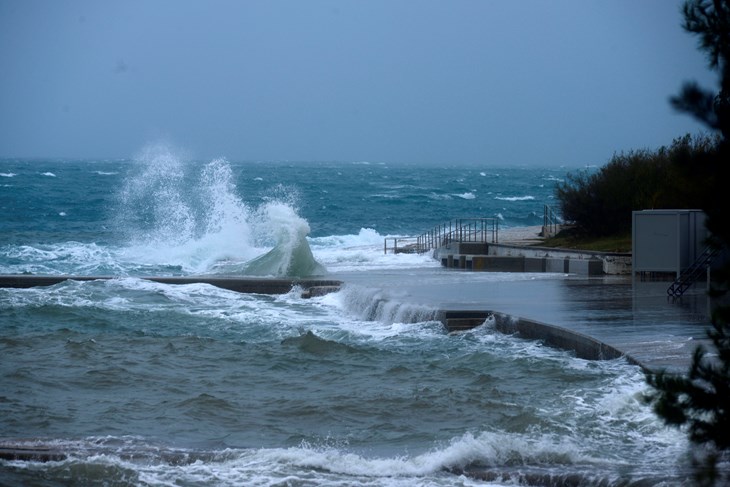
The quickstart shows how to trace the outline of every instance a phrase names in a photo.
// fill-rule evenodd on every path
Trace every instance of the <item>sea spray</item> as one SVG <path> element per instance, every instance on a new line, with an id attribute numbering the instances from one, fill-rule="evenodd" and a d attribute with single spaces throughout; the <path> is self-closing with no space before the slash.
<path id="1" fill-rule="evenodd" d="M 435 320 L 437 312 L 434 308 L 423 305 L 405 302 L 397 299 L 381 289 L 370 288 L 354 285 L 350 285 L 343 288 L 334 299 L 338 300 L 338 305 L 346 312 L 351 314 L 364 321 L 379 321 L 385 323 L 415 323 Z"/>
<path id="2" fill-rule="evenodd" d="M 147 146 L 134 161 L 133 175 L 127 179 L 118 196 L 119 203 L 116 209 L 117 225 L 125 231 L 129 239 L 167 245 L 185 242 L 193 236 L 195 221 L 191 206 L 181 190 L 184 186 L 185 168 L 182 159 L 174 154 L 169 148 L 163 145 Z"/>
<path id="3" fill-rule="evenodd" d="M 292 207 L 283 203 L 273 202 L 264 205 L 259 212 L 261 216 L 260 221 L 266 222 L 265 230 L 276 243 L 274 248 L 267 253 L 247 263 L 243 271 L 248 275 L 307 277 L 324 275 L 326 271 L 324 267 L 315 260 L 307 240 L 310 229 L 307 221 L 297 215 Z"/>
<path id="4" fill-rule="evenodd" d="M 145 149 L 135 162 L 137 172 L 128 178 L 119 195 L 118 224 L 127 234 L 128 243 L 123 252 L 131 260 L 161 262 L 185 272 L 267 276 L 287 276 L 302 277 L 325 274 L 325 268 L 315 261 L 306 239 L 309 229 L 308 223 L 298 215 L 291 205 L 283 201 L 287 197 L 271 200 L 253 210 L 238 196 L 232 168 L 226 159 L 218 158 L 204 165 L 200 170 L 196 164 L 185 161 L 165 145 L 155 145 Z M 273 195 L 281 195 L 284 189 L 274 188 Z"/>

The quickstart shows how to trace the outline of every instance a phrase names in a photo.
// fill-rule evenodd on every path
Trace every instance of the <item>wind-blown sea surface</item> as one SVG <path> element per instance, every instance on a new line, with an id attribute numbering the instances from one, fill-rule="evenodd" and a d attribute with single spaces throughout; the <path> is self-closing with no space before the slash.
<path id="1" fill-rule="evenodd" d="M 624 361 L 585 361 L 565 352 L 495 332 L 489 322 L 467 333 L 447 334 L 427 304 L 413 302 L 383 284 L 383 273 L 412 273 L 415 279 L 470 279 L 471 274 L 441 268 L 428 254 L 383 254 L 384 237 L 417 234 L 456 217 L 495 217 L 503 228 L 542 224 L 543 204 L 553 205 L 554 186 L 569 170 L 560 167 L 434 166 L 372 163 L 189 161 L 158 145 L 129 160 L 0 160 L 0 274 L 66 274 L 117 277 L 111 280 L 68 281 L 47 288 L 0 289 L 0 444 L 64 451 L 68 456 L 47 462 L 0 460 L 0 485 L 418 485 L 439 486 L 532 483 L 538 485 L 679 485 L 688 479 L 687 445 L 682 433 L 665 428 L 642 401 L 645 384 L 642 371 Z M 341 291 L 305 300 L 296 290 L 284 295 L 239 294 L 203 284 L 167 285 L 139 279 L 149 275 L 325 276 L 346 281 Z M 482 274 L 479 279 L 533 279 L 539 276 Z M 462 475 L 464 471 L 484 471 L 486 480 Z"/>

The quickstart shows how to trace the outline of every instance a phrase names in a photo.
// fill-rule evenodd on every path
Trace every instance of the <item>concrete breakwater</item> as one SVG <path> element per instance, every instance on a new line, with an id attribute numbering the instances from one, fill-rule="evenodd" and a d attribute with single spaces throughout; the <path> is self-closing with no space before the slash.
<path id="1" fill-rule="evenodd" d="M 645 367 L 638 361 L 621 351 L 592 337 L 564 328 L 514 316 L 492 311 L 470 310 L 442 310 L 437 313 L 438 318 L 449 332 L 459 332 L 469 330 L 481 325 L 488 321 L 492 321 L 494 328 L 501 333 L 517 335 L 521 338 L 539 340 L 551 347 L 575 352 L 576 357 L 588 360 L 611 360 L 623 357 L 633 364 Z"/>
<path id="2" fill-rule="evenodd" d="M 561 249 L 545 247 L 479 242 L 450 242 L 434 250 L 433 255 L 444 267 L 478 271 L 507 272 L 556 272 L 591 276 L 602 275 L 626 275 L 631 273 L 632 257 L 630 253 L 616 253 Z"/>
<path id="3" fill-rule="evenodd" d="M 142 277 L 142 279 L 164 284 L 181 285 L 185 284 L 202 283 L 228 290 L 243 293 L 272 294 L 284 294 L 290 292 L 293 288 L 298 287 L 302 289 L 302 297 L 308 298 L 322 295 L 339 290 L 342 283 L 336 280 L 316 279 L 277 279 L 255 278 L 213 277 L 207 276 L 187 277 Z M 49 286 L 55 285 L 68 280 L 83 281 L 106 280 L 115 279 L 110 276 L 87 276 L 51 275 L 47 276 L 27 275 L 0 275 L 0 288 L 25 288 Z"/>

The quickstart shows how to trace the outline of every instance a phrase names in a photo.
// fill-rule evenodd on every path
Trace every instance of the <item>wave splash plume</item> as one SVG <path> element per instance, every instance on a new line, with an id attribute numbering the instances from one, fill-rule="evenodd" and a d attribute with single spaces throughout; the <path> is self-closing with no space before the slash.
<path id="1" fill-rule="evenodd" d="M 249 207 L 238 195 L 231 166 L 225 158 L 215 159 L 201 167 L 173 153 L 166 145 L 149 146 L 135 159 L 132 171 L 118 197 L 116 224 L 122 228 L 128 243 L 122 251 L 126 260 L 151 265 L 163 263 L 186 273 L 206 273 L 286 277 L 306 277 L 326 274 L 326 269 L 314 259 L 307 240 L 309 226 L 306 220 L 300 217 L 290 202 L 279 200 L 269 201 L 256 208 Z"/>

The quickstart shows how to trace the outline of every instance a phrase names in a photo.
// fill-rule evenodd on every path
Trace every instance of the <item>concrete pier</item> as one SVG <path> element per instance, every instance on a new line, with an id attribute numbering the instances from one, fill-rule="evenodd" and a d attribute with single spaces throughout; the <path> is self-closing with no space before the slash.
<path id="1" fill-rule="evenodd" d="M 444 267 L 478 271 L 503 272 L 551 272 L 566 273 L 589 276 L 631 274 L 631 254 L 619 253 L 595 252 L 509 244 L 481 243 L 469 242 L 465 243 L 453 242 L 434 250 L 434 256 Z"/>

